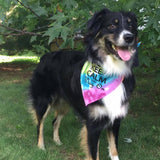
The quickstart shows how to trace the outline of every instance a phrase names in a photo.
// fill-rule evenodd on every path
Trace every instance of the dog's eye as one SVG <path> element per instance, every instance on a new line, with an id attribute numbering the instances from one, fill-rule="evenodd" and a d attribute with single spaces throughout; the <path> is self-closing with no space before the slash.
<path id="1" fill-rule="evenodd" d="M 117 28 L 117 26 L 116 26 L 112 24 L 113 25 L 110 25 L 107 27 L 109 30 L 113 30 Z"/>

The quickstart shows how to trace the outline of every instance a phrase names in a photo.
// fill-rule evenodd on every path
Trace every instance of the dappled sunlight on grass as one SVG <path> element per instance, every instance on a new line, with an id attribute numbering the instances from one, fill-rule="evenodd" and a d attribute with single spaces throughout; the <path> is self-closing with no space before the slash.
<path id="1" fill-rule="evenodd" d="M 40 58 L 37 56 L 8 56 L 0 55 L 0 63 L 7 63 L 18 62 L 22 62 L 26 61 L 29 62 L 38 63 Z"/>

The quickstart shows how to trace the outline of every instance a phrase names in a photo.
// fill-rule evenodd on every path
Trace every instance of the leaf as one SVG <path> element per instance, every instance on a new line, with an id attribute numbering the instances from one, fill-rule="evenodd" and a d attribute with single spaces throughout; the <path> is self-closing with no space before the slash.
<path id="1" fill-rule="evenodd" d="M 152 128 L 155 132 L 156 131 L 156 127 L 154 126 L 152 126 Z"/>
<path id="2" fill-rule="evenodd" d="M 155 8 L 159 8 L 160 4 L 160 1 L 158 0 L 156 0 L 155 3 Z"/>
<path id="3" fill-rule="evenodd" d="M 31 43 L 37 40 L 37 36 L 32 36 L 30 40 Z"/>
<path id="4" fill-rule="evenodd" d="M 29 31 L 33 31 L 34 30 L 36 25 L 37 25 L 37 18 L 34 18 L 34 15 L 31 19 L 27 18 L 29 19 L 26 23 L 25 21 L 26 25 L 26 29 Z"/>
<path id="5" fill-rule="evenodd" d="M 65 43 L 67 38 L 67 37 L 70 31 L 70 28 L 69 28 L 65 26 L 64 25 L 61 31 L 61 36 L 63 39 Z"/>
<path id="6" fill-rule="evenodd" d="M 73 50 L 74 46 L 74 38 L 71 38 L 70 42 L 72 43 L 70 45 Z"/>
<path id="7" fill-rule="evenodd" d="M 50 28 L 49 30 L 48 28 L 48 32 L 47 30 L 43 36 L 49 36 L 48 44 L 50 44 L 55 38 L 59 38 L 58 37 L 60 33 L 60 32 L 57 31 L 56 33 L 54 28 Z"/>
<path id="8" fill-rule="evenodd" d="M 160 40 L 160 34 L 157 39 L 158 40 Z"/>
<path id="9" fill-rule="evenodd" d="M 68 17 L 63 14 L 65 13 L 59 12 L 57 14 L 52 16 L 50 19 L 51 20 L 57 21 L 57 23 L 61 23 L 61 24 L 66 21 Z"/>
<path id="10" fill-rule="evenodd" d="M 49 52 L 49 50 L 45 47 L 41 45 L 33 45 L 32 47 L 37 51 L 35 52 L 42 53 Z"/>
<path id="11" fill-rule="evenodd" d="M 39 16 L 45 15 L 46 16 L 48 12 L 47 11 L 44 7 L 40 6 L 40 3 L 38 2 L 36 3 L 35 3 L 31 5 L 30 6 L 33 11 Z"/>
<path id="12" fill-rule="evenodd" d="M 63 0 L 63 4 L 66 8 L 67 9 L 74 9 L 72 8 L 77 6 L 77 2 L 74 0 Z"/>
<path id="13" fill-rule="evenodd" d="M 3 37 L 4 36 L 0 35 L 0 43 L 1 45 L 4 41 L 3 42 Z"/>
<path id="14" fill-rule="evenodd" d="M 17 2 L 16 0 L 11 1 L 13 0 L 7 0 L 3 1 L 1 0 L 0 2 L 0 6 L 3 8 L 8 8 L 6 9 L 10 8 L 11 4 L 12 6 L 14 2 L 15 5 Z"/>
<path id="15" fill-rule="evenodd" d="M 155 20 L 153 24 L 153 28 L 158 32 L 160 32 L 160 28 L 158 22 L 158 20 Z"/>
<path id="16" fill-rule="evenodd" d="M 61 24 L 57 23 L 53 23 L 54 25 L 46 31 L 43 35 L 44 36 L 49 36 L 49 39 L 48 44 L 50 44 L 54 39 L 59 37 L 61 32 L 61 28 L 62 28 Z"/>
<path id="17" fill-rule="evenodd" d="M 153 102 L 154 107 L 155 106 L 157 106 L 159 105 L 155 102 Z"/>
<path id="18" fill-rule="evenodd" d="M 153 30 L 148 33 L 148 38 L 154 46 L 155 45 L 157 44 L 156 38 L 157 40 L 156 36 L 157 36 L 155 32 Z"/>
<path id="19" fill-rule="evenodd" d="M 144 54 L 139 54 L 140 64 L 141 66 L 144 65 L 149 67 L 151 62 L 151 59 L 149 58 L 150 57 Z"/>
<path id="20" fill-rule="evenodd" d="M 158 72 L 157 73 L 155 79 L 155 80 L 158 84 L 160 81 L 160 71 Z"/>
<path id="21" fill-rule="evenodd" d="M 39 7 L 34 10 L 37 15 L 40 16 L 45 15 L 46 16 L 47 15 L 47 11 L 45 10 L 46 9 L 40 6 L 37 6 Z"/>

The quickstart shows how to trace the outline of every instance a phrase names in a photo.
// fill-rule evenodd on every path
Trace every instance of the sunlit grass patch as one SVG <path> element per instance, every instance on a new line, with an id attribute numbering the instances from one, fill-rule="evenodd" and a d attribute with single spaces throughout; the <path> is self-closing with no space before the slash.
<path id="1" fill-rule="evenodd" d="M 10 56 L 0 55 L 0 63 L 7 63 L 22 62 L 27 62 L 38 63 L 40 58 L 37 56 Z"/>

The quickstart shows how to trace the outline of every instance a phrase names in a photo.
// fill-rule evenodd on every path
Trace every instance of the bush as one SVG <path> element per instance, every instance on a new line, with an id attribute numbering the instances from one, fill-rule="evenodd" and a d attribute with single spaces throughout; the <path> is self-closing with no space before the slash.
<path id="1" fill-rule="evenodd" d="M 81 38 L 84 34 L 86 30 L 86 23 L 95 12 L 101 9 L 106 7 L 110 9 L 115 11 L 119 10 L 132 11 L 136 14 L 138 18 L 139 30 L 139 41 L 143 42 L 142 43 L 141 48 L 142 53 L 141 56 L 146 66 L 150 64 L 150 60 L 145 57 L 155 54 L 151 50 L 152 46 L 157 47 L 160 43 L 160 23 L 158 15 L 160 15 L 160 0 L 142 0 L 144 1 L 134 0 L 129 1 L 127 0 L 113 0 L 109 1 L 101 0 L 98 1 L 94 0 L 85 0 L 81 1 L 75 0 L 50 0 L 46 1 L 42 0 L 6 0 L 0 2 L 1 9 L 0 12 L 0 42 L 1 48 L 4 47 L 12 51 L 14 47 L 17 46 L 16 50 L 20 49 L 25 48 L 31 49 L 38 52 L 43 52 L 47 51 L 50 47 L 50 43 L 54 40 L 61 38 L 63 39 L 63 45 L 59 44 L 60 48 L 70 45 L 71 48 L 74 48 L 74 42 L 75 36 Z M 7 39 L 11 40 L 14 42 L 11 46 L 7 44 Z M 23 37 L 27 35 L 27 39 L 23 40 L 19 36 Z"/>

